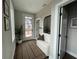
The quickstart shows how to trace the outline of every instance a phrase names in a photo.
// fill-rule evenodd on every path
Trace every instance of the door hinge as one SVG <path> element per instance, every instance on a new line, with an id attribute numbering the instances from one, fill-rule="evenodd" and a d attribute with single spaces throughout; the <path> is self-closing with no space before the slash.
<path id="1" fill-rule="evenodd" d="M 62 13 L 60 13 L 60 16 L 64 14 Z"/>
<path id="2" fill-rule="evenodd" d="M 59 52 L 58 55 L 59 56 L 60 56 Z"/>
<path id="3" fill-rule="evenodd" d="M 67 35 L 65 36 L 66 38 L 67 40 Z"/>
<path id="4" fill-rule="evenodd" d="M 61 34 L 59 34 L 59 37 L 61 37 Z"/>

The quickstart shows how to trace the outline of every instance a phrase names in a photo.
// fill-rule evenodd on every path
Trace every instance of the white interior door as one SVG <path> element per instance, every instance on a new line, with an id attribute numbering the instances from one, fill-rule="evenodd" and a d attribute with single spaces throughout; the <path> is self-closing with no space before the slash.
<path id="1" fill-rule="evenodd" d="M 62 59 L 65 53 L 66 48 L 66 44 L 67 34 L 67 14 L 64 8 L 62 8 L 64 7 L 60 8 L 60 23 L 59 36 L 59 59 Z"/>

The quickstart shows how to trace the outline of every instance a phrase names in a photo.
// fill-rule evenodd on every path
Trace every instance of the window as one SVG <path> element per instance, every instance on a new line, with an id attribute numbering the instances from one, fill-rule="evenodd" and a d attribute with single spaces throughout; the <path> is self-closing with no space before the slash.
<path id="1" fill-rule="evenodd" d="M 25 17 L 25 37 L 32 37 L 32 18 L 30 17 Z"/>

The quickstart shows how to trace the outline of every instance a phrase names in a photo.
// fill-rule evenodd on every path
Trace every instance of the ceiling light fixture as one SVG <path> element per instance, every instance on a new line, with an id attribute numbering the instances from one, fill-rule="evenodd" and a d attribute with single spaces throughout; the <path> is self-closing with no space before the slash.
<path id="1" fill-rule="evenodd" d="M 43 4 L 42 7 L 46 7 L 47 5 L 48 4 Z"/>

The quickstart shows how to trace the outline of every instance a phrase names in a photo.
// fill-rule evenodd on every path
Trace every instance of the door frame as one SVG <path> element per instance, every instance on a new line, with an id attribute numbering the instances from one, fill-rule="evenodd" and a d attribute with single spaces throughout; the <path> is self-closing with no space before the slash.
<path id="1" fill-rule="evenodd" d="M 40 22 L 41 18 L 36 18 L 35 23 L 35 38 L 37 38 L 37 35 L 36 24 L 37 26 L 36 22 L 39 21 L 39 25 L 40 27 Z"/>
<path id="2" fill-rule="evenodd" d="M 58 23 L 56 27 L 59 29 L 59 24 L 60 18 L 59 14 L 60 16 L 60 8 L 69 4 L 75 1 L 76 0 L 67 0 L 63 1 L 57 4 L 55 8 L 55 21 Z M 56 46 L 57 50 L 56 48 L 56 53 L 57 59 L 59 59 L 58 56 L 58 52 L 59 54 L 58 49 L 58 43 L 59 39 L 58 41 L 59 35 L 59 30 L 58 29 L 56 34 L 57 34 Z"/>

